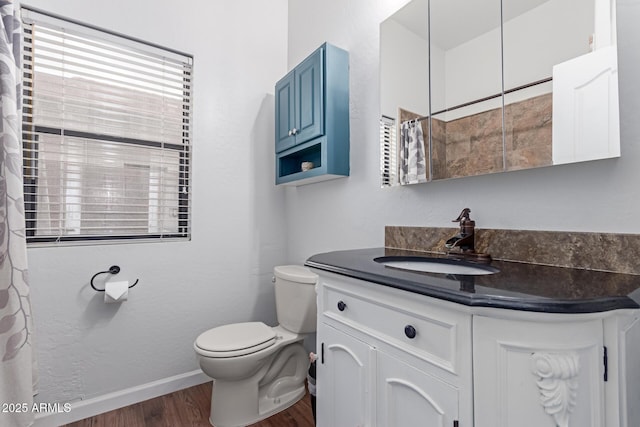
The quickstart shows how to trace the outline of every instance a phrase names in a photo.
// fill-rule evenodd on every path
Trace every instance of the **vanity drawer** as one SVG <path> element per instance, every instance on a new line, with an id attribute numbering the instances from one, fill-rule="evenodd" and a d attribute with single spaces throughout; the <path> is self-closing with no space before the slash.
<path id="1" fill-rule="evenodd" d="M 419 295 L 393 289 L 372 292 L 369 288 L 365 294 L 356 288 L 347 289 L 324 282 L 320 296 L 324 317 L 349 326 L 358 331 L 457 375 L 460 343 L 465 337 L 460 335 L 470 334 L 470 315 L 441 308 Z"/>

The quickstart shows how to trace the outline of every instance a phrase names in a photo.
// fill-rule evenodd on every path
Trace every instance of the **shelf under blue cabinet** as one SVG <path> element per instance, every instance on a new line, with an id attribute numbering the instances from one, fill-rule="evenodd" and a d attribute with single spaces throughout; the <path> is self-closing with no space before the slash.
<path id="1" fill-rule="evenodd" d="M 340 150 L 335 150 L 328 142 L 327 137 L 321 137 L 280 153 L 276 157 L 276 184 L 295 185 L 297 186 L 344 177 L 349 175 L 349 158 L 341 155 Z M 312 162 L 314 166 L 311 170 L 302 171 L 302 162 Z"/>

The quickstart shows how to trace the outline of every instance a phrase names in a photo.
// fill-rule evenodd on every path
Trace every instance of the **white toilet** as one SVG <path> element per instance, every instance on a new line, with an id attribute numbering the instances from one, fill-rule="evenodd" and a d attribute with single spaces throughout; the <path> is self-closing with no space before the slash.
<path id="1" fill-rule="evenodd" d="M 194 344 L 195 351 L 201 368 L 213 381 L 210 421 L 214 427 L 239 427 L 254 423 L 283 410 L 297 402 L 305 393 L 305 380 L 309 364 L 308 354 L 302 344 L 305 335 L 316 331 L 316 299 L 315 284 L 319 277 L 305 267 L 291 265 L 274 267 L 276 308 L 279 325 L 272 328 L 261 322 L 236 323 L 213 328 L 199 335 Z"/>

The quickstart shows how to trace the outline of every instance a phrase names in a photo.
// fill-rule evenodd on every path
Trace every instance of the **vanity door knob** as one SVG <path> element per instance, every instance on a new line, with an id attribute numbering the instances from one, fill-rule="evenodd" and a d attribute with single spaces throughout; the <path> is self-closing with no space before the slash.
<path id="1" fill-rule="evenodd" d="M 417 332 L 415 328 L 411 325 L 407 325 L 404 329 L 405 335 L 408 337 L 406 338 L 413 339 L 417 334 Z"/>
<path id="2" fill-rule="evenodd" d="M 292 129 L 292 134 L 295 135 L 298 133 L 298 130 L 295 128 Z"/>
<path id="3" fill-rule="evenodd" d="M 338 309 L 339 311 L 343 311 L 345 310 L 347 306 L 343 301 L 339 301 L 337 304 Z"/>
<path id="4" fill-rule="evenodd" d="M 292 136 L 293 135 L 293 131 L 291 130 L 288 131 L 288 136 Z"/>

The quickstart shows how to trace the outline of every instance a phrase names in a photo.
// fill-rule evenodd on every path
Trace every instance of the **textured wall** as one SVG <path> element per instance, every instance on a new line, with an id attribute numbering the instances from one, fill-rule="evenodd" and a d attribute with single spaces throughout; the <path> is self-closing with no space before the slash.
<path id="1" fill-rule="evenodd" d="M 622 158 L 442 181 L 399 188 L 380 188 L 378 154 L 378 61 L 379 23 L 406 1 L 329 0 L 321 2 L 310 0 L 289 0 L 289 67 L 293 65 L 325 40 L 347 49 L 351 55 L 351 174 L 349 178 L 287 190 L 289 253 L 292 261 L 300 262 L 315 253 L 333 250 L 384 245 L 384 225 L 449 226 L 463 207 L 470 207 L 479 228 L 640 233 L 640 223 L 636 219 L 640 203 L 637 196 L 638 166 L 640 162 L 640 123 L 636 120 L 640 107 L 640 82 L 636 77 L 640 72 L 640 29 L 636 24 L 640 18 L 640 3 L 633 0 L 618 0 L 618 38 Z"/>
<path id="2" fill-rule="evenodd" d="M 196 336 L 205 329 L 234 321 L 261 320 L 274 325 L 275 311 L 271 279 L 273 266 L 285 262 L 285 227 L 282 212 L 283 190 L 274 187 L 273 106 L 273 85 L 286 71 L 286 1 L 245 0 L 230 2 L 189 0 L 181 3 L 145 0 L 104 2 L 31 0 L 29 5 L 194 54 L 193 241 L 187 242 L 28 249 L 41 381 L 38 401 L 51 402 L 90 398 L 198 369 L 192 345 Z M 88 283 L 93 274 L 115 264 L 123 268 L 117 279 L 141 280 L 122 305 L 102 303 L 103 296 L 91 290 Z"/>

